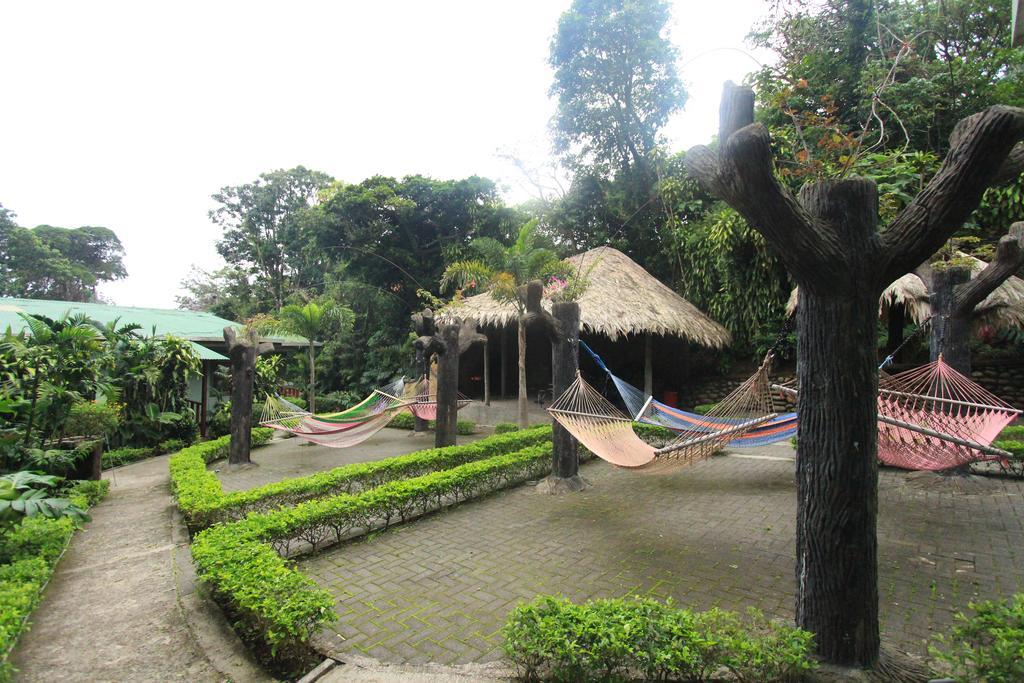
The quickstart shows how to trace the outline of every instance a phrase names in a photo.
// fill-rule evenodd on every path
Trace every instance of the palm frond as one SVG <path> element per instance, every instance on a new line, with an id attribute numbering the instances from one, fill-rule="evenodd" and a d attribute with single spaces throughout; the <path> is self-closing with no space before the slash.
<path id="1" fill-rule="evenodd" d="M 456 289 L 464 289 L 472 285 L 478 288 L 486 288 L 496 275 L 495 270 L 481 260 L 463 260 L 450 263 L 441 276 L 441 290 Z"/>

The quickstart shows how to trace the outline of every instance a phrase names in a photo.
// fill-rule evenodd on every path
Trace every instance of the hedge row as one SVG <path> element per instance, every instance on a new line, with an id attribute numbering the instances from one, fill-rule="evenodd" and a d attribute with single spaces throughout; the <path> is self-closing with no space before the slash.
<path id="1" fill-rule="evenodd" d="M 40 516 L 26 517 L 19 523 L 4 531 L 0 539 L 0 680 L 8 680 L 13 672 L 8 660 L 9 655 L 21 634 L 26 630 L 28 617 L 41 600 L 43 590 L 50 578 L 59 559 L 77 527 L 73 519 L 66 517 L 53 519 Z M 88 481 L 77 484 L 66 496 L 77 506 L 85 509 L 96 503 L 106 494 L 110 483 Z"/>
<path id="2" fill-rule="evenodd" d="M 401 412 L 392 419 L 387 425 L 389 428 L 411 430 L 415 428 L 415 418 L 410 412 Z M 476 433 L 476 423 L 466 420 L 457 420 L 456 429 L 457 434 L 462 435 L 471 435 Z M 428 429 L 433 430 L 436 422 L 432 420 L 428 422 Z"/>
<path id="3" fill-rule="evenodd" d="M 191 527 L 202 528 L 218 522 L 238 519 L 253 511 L 265 511 L 317 498 L 369 489 L 393 481 L 414 477 L 513 451 L 551 439 L 550 425 L 512 434 L 490 437 L 472 444 L 420 451 L 406 455 L 373 462 L 352 464 L 304 477 L 285 480 L 249 490 L 224 494 L 217 476 L 207 470 L 200 454 L 188 449 L 172 457 L 170 465 L 173 485 L 179 506 Z"/>
<path id="4" fill-rule="evenodd" d="M 330 594 L 291 567 L 273 548 L 287 552 L 294 541 L 304 541 L 314 547 L 322 542 L 339 540 L 359 529 L 368 530 L 449 504 L 545 473 L 550 468 L 551 442 L 441 471 L 393 482 L 354 495 L 344 494 L 313 500 L 266 513 L 254 513 L 239 521 L 212 526 L 196 535 L 191 550 L 199 575 L 242 622 L 245 631 L 277 654 L 300 651 L 320 624 L 337 619 Z"/>
<path id="5" fill-rule="evenodd" d="M 754 682 L 791 680 L 815 667 L 810 657 L 813 634 L 766 618 L 761 612 L 751 609 L 745 622 L 735 613 L 714 609 L 703 613 L 675 608 L 673 604 L 638 598 L 632 600 L 600 599 L 577 605 L 561 597 L 541 596 L 530 603 L 518 606 L 511 614 L 503 630 L 506 652 L 525 679 L 583 680 L 680 680 L 693 681 L 718 680 L 725 670 L 737 680 Z"/>

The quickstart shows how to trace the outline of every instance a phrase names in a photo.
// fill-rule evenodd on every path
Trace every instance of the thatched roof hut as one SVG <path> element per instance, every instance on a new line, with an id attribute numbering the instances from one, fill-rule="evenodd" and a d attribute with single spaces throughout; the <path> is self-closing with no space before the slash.
<path id="1" fill-rule="evenodd" d="M 974 319 L 976 324 L 991 324 L 1001 327 L 1024 327 L 1024 280 L 1012 275 L 976 307 Z M 923 280 L 915 273 L 908 273 L 889 285 L 880 297 L 879 306 L 880 315 L 885 315 L 893 305 L 902 305 L 910 319 L 919 324 L 928 319 L 931 314 L 928 289 Z M 960 252 L 957 256 L 972 260 L 972 277 L 976 277 L 987 264 L 983 261 Z M 794 288 L 787 303 L 787 312 L 792 315 L 797 305 L 798 288 Z"/>
<path id="2" fill-rule="evenodd" d="M 579 300 L 582 327 L 584 331 L 603 335 L 613 340 L 625 335 L 655 335 L 679 337 L 706 347 L 723 348 L 732 343 L 729 332 L 675 292 L 655 278 L 625 254 L 611 247 L 599 247 L 566 259 L 587 279 L 587 288 Z M 485 293 L 467 298 L 454 309 L 459 316 L 475 318 L 479 324 L 503 326 L 515 323 L 517 311 L 513 305 L 497 301 Z M 550 311 L 551 302 L 544 299 L 543 304 Z"/>
<path id="3" fill-rule="evenodd" d="M 651 393 L 653 384 L 652 357 L 652 337 L 676 337 L 708 348 L 719 349 L 731 344 L 731 335 L 723 326 L 708 317 L 693 305 L 654 277 L 622 252 L 610 247 L 599 247 L 566 259 L 587 280 L 587 286 L 579 301 L 582 332 L 603 335 L 613 341 L 628 336 L 644 336 L 644 382 L 647 393 Z M 451 313 L 466 318 L 474 318 L 479 325 L 502 327 L 516 324 L 517 310 L 512 304 L 496 301 L 488 292 L 470 297 L 451 309 Z M 551 302 L 545 299 L 541 304 L 550 311 Z"/>

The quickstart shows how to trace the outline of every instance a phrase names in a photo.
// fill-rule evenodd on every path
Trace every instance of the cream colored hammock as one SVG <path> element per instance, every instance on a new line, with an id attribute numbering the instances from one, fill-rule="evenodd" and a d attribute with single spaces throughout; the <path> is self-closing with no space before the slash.
<path id="1" fill-rule="evenodd" d="M 706 416 L 707 422 L 697 422 L 664 447 L 657 448 L 645 442 L 634 432 L 633 422 L 642 420 L 654 409 L 649 398 L 637 415 L 628 416 L 612 404 L 586 382 L 578 372 L 575 382 L 547 409 L 554 419 L 595 455 L 617 466 L 644 472 L 664 472 L 680 468 L 707 458 L 733 440 L 776 417 L 768 373 L 771 359 L 767 357 L 758 371 L 721 401 Z"/>

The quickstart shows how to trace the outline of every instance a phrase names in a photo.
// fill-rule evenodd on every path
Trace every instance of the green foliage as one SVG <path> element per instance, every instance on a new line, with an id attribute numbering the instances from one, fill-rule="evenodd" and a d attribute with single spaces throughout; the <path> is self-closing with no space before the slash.
<path id="1" fill-rule="evenodd" d="M 352 464 L 304 477 L 291 479 L 240 492 L 224 493 L 215 474 L 205 468 L 211 457 L 202 444 L 182 451 L 170 459 L 172 486 L 180 509 L 191 527 L 204 527 L 219 521 L 241 518 L 253 511 L 265 511 L 321 497 L 369 489 L 384 484 L 488 458 L 549 440 L 551 433 L 550 425 L 511 434 L 489 437 L 472 444 L 419 451 L 405 455 L 373 462 Z"/>
<path id="2" fill-rule="evenodd" d="M 518 424 L 505 422 L 495 425 L 494 430 L 494 434 L 497 435 L 519 431 L 520 428 Z"/>
<path id="3" fill-rule="evenodd" d="M 131 463 L 156 455 L 157 450 L 151 447 L 131 448 L 126 447 L 104 452 L 102 456 L 102 468 L 107 469 Z"/>
<path id="4" fill-rule="evenodd" d="M 415 419 L 412 414 L 403 412 L 398 414 L 388 423 L 388 427 L 397 429 L 410 430 L 414 429 L 415 425 Z M 458 420 L 456 426 L 456 433 L 460 435 L 471 435 L 476 433 L 477 429 L 474 422 L 466 420 Z M 427 423 L 428 429 L 433 430 L 437 424 L 432 420 Z"/>
<path id="5" fill-rule="evenodd" d="M 1007 683 L 1024 680 L 1024 592 L 1003 601 L 987 601 L 969 604 L 969 608 L 975 612 L 970 617 L 958 612 L 953 628 L 947 637 L 939 636 L 936 644 L 930 648 L 931 654 L 950 668 L 952 675 L 959 680 L 975 680 L 990 683 Z"/>
<path id="6" fill-rule="evenodd" d="M 120 418 L 120 412 L 117 406 L 106 403 L 87 401 L 72 405 L 64 425 L 64 434 L 105 438 L 118 429 Z"/>
<path id="7" fill-rule="evenodd" d="M 389 523 L 446 503 L 453 503 L 539 473 L 550 460 L 550 443 L 408 479 L 393 481 L 355 495 L 344 494 L 311 500 L 265 513 L 253 513 L 236 522 L 214 525 L 196 535 L 191 550 L 200 576 L 243 622 L 248 633 L 263 640 L 274 654 L 301 649 L 320 624 L 336 619 L 330 594 L 289 566 L 268 543 L 286 553 L 291 543 L 300 539 L 315 547 L 328 540 L 339 540 L 355 530 Z"/>
<path id="8" fill-rule="evenodd" d="M 694 412 L 698 414 L 705 415 L 707 414 L 715 408 L 717 404 L 702 404 L 694 407 Z"/>
<path id="9" fill-rule="evenodd" d="M 0 476 L 0 526 L 17 522 L 24 518 L 36 516 L 51 518 L 69 517 L 78 521 L 88 521 L 89 518 L 85 511 L 68 499 L 53 496 L 51 489 L 57 485 L 62 478 L 51 475 L 42 475 L 25 471 L 21 471 Z"/>
<path id="10" fill-rule="evenodd" d="M 42 225 L 32 229 L 20 227 L 13 221 L 14 213 L 0 207 L 4 217 L 0 222 L 0 296 L 85 302 L 96 301 L 96 285 L 102 282 L 120 279 L 127 275 L 122 262 L 124 250 L 115 233 L 104 227 L 85 227 L 70 229 Z"/>
<path id="11" fill-rule="evenodd" d="M 506 653 L 526 679 L 581 680 L 629 680 L 636 671 L 651 680 L 707 680 L 724 667 L 739 681 L 782 681 L 812 670 L 812 634 L 778 622 L 769 621 L 758 610 L 751 610 L 745 623 L 736 614 L 715 609 L 703 613 L 675 608 L 671 601 L 664 603 L 644 598 L 595 600 L 577 605 L 564 598 L 540 596 L 530 603 L 520 604 L 511 614 L 503 630 Z"/>
<path id="12" fill-rule="evenodd" d="M 42 590 L 48 581 L 58 560 L 77 526 L 77 522 L 69 517 L 50 518 L 41 516 L 24 517 L 19 523 L 0 530 L 0 680 L 8 680 L 12 672 L 7 656 L 27 626 L 27 618 L 42 599 Z M 78 482 L 69 493 L 69 499 L 83 508 L 99 501 L 107 491 L 110 483 L 105 482 Z"/>

